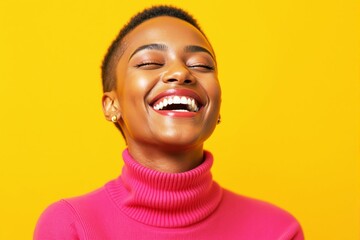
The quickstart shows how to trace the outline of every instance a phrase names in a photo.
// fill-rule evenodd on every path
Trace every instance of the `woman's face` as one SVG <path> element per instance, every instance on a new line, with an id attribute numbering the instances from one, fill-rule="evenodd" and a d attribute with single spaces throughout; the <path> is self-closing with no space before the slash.
<path id="1" fill-rule="evenodd" d="M 210 45 L 203 35 L 194 27 L 188 23 L 176 18 L 163 16 L 151 19 L 141 24 L 125 37 L 123 41 L 124 50 L 116 69 L 117 88 L 112 92 L 118 102 L 121 115 L 120 124 L 124 132 L 128 144 L 150 144 L 162 147 L 187 148 L 194 146 L 200 146 L 212 133 L 216 125 L 219 113 L 221 98 L 221 91 L 217 76 L 217 69 L 213 51 Z"/>

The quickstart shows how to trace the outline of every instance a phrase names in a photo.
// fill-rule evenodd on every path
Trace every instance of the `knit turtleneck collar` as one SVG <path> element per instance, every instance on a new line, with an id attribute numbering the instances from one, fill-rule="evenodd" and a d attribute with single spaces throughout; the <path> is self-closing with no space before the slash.
<path id="1" fill-rule="evenodd" d="M 210 171 L 213 161 L 212 154 L 204 150 L 204 160 L 202 164 L 195 168 L 189 171 L 180 173 L 167 173 L 161 172 L 147 168 L 141 165 L 132 158 L 127 149 L 123 153 L 124 165 L 121 176 L 117 179 L 107 184 L 106 187 L 111 197 L 123 213 L 134 219 L 145 224 L 161 227 L 184 227 L 198 222 L 210 215 L 216 208 L 220 202 L 222 194 L 222 190 L 217 183 L 212 180 L 212 176 Z"/>

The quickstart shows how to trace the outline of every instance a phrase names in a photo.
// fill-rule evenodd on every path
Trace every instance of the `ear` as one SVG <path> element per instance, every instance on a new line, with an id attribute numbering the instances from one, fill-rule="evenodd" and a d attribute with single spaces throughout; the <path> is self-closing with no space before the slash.
<path id="1" fill-rule="evenodd" d="M 103 111 L 105 118 L 109 121 L 113 121 L 113 117 L 115 116 L 117 120 L 118 121 L 121 117 L 121 112 L 120 105 L 115 92 L 113 91 L 109 92 L 104 92 L 102 99 L 102 105 Z"/>

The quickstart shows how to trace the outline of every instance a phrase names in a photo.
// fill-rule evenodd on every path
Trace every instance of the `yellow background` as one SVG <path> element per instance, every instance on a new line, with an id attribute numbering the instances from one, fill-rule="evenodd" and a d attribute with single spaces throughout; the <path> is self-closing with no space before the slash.
<path id="1" fill-rule="evenodd" d="M 83 194 L 101 186 L 119 175 L 122 166 L 121 153 L 124 148 L 124 142 L 114 126 L 103 119 L 101 108 L 100 64 L 105 51 L 123 24 L 136 12 L 155 3 L 172 3 L 189 10 L 199 21 L 212 43 L 217 55 L 223 92 L 222 122 L 206 145 L 215 155 L 214 177 L 221 185 L 239 193 L 271 202 L 289 211 L 301 222 L 307 239 L 324 240 L 334 239 L 349 240 L 360 239 L 359 119 L 360 41 L 359 1 L 330 0 L 216 1 L 75 1 L 71 0 L 43 1 L 20 1 L 2 0 L 0 6 L 0 109 L 1 113 L 0 136 L 1 182 L 0 239 L 31 239 L 35 224 L 41 212 L 51 203 L 61 198 Z"/>

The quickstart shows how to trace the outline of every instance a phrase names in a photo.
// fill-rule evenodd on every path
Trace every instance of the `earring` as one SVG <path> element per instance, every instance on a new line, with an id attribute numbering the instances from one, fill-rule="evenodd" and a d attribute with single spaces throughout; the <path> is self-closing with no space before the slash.
<path id="1" fill-rule="evenodd" d="M 220 124 L 221 122 L 221 115 L 219 115 L 217 122 L 217 124 Z"/>
<path id="2" fill-rule="evenodd" d="M 115 123 L 117 122 L 117 117 L 118 116 L 114 115 L 111 117 L 111 121 Z"/>

